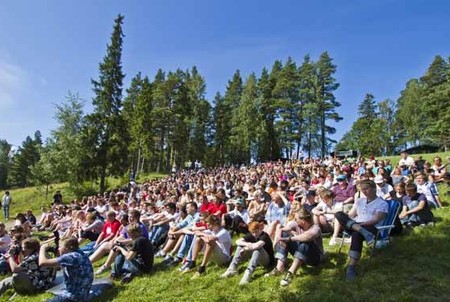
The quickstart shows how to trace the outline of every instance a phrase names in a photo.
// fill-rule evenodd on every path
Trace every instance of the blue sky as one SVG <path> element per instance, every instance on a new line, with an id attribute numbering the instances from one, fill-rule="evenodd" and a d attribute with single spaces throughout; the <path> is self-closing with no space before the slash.
<path id="1" fill-rule="evenodd" d="M 397 99 L 407 80 L 422 76 L 436 54 L 448 57 L 450 46 L 450 22 L 448 18 L 450 1 L 390 0 L 364 1 L 309 1 L 223 0 L 99 1 L 86 0 L 70 1 L 46 0 L 39 1 L 12 0 L 0 2 L 0 138 L 19 146 L 27 136 L 40 129 L 45 138 L 57 125 L 53 118 L 56 104 L 64 101 L 69 91 L 77 93 L 86 101 L 86 111 L 90 111 L 92 95 L 90 79 L 98 77 L 98 66 L 106 52 L 106 45 L 109 41 L 115 17 L 120 13 L 125 16 L 124 27 L 123 69 L 126 74 L 125 89 L 133 75 L 140 71 L 153 78 L 158 68 L 168 71 L 179 68 L 186 69 L 196 65 L 207 82 L 207 97 L 211 100 L 217 91 L 224 92 L 227 82 L 237 68 L 245 78 L 251 71 L 259 75 L 263 67 L 270 67 L 276 59 L 285 60 L 289 55 L 300 65 L 306 53 L 316 60 L 323 51 L 328 51 L 337 66 L 336 79 L 341 84 L 335 95 L 342 105 L 338 110 L 345 119 L 336 125 L 338 131 L 333 138 L 340 139 L 357 117 L 356 108 L 366 93 L 371 92 L 378 102 L 386 98 Z"/>

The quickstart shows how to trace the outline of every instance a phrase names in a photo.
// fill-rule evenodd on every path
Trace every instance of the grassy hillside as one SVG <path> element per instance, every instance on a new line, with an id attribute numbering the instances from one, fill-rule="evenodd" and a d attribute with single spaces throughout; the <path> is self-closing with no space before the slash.
<path id="1" fill-rule="evenodd" d="M 279 287 L 280 278 L 263 278 L 264 271 L 260 268 L 256 270 L 253 280 L 249 285 L 243 287 L 239 286 L 239 281 L 245 266 L 240 267 L 241 275 L 225 280 L 218 278 L 226 269 L 213 265 L 209 265 L 205 276 L 191 281 L 192 273 L 181 275 L 176 268 L 166 268 L 160 264 L 161 260 L 156 259 L 154 272 L 150 275 L 135 278 L 131 283 L 123 286 L 118 282 L 114 282 L 114 287 L 102 295 L 97 301 L 211 301 L 448 301 L 450 296 L 450 209 L 449 204 L 450 198 L 446 193 L 449 187 L 444 184 L 438 186 L 445 205 L 444 209 L 434 210 L 437 222 L 434 228 L 417 228 L 410 232 L 405 232 L 400 236 L 396 237 L 388 248 L 378 251 L 370 261 L 366 249 L 358 270 L 358 280 L 352 283 L 344 282 L 344 273 L 348 247 L 344 248 L 343 253 L 338 253 L 337 247 L 328 247 L 326 238 L 325 246 L 329 260 L 319 268 L 306 267 L 300 270 L 291 285 L 285 289 Z M 36 207 L 29 202 L 45 202 L 34 188 L 12 191 L 13 196 L 21 196 L 17 200 L 16 208 Z M 31 297 L 16 297 L 16 301 L 42 301 L 52 295 L 42 294 Z M 0 301 L 6 301 L 13 292 L 9 291 L 0 297 Z M 433 155 L 423 155 L 426 160 L 432 159 Z M 392 157 L 393 163 L 397 163 L 400 157 Z M 443 158 L 450 155 L 440 153 Z M 54 190 L 65 187 L 54 186 Z M 108 276 L 106 272 L 102 277 Z"/>
<path id="2" fill-rule="evenodd" d="M 10 190 L 11 195 L 13 198 L 13 204 L 11 207 L 10 214 L 12 218 L 17 213 L 26 211 L 28 209 L 32 209 L 35 215 L 39 214 L 40 206 L 48 206 L 53 200 L 53 196 L 57 190 L 60 190 L 63 196 L 64 203 L 68 203 L 75 198 L 80 198 L 83 196 L 75 196 L 72 190 L 69 189 L 69 183 L 53 184 L 49 188 L 48 195 L 46 195 L 46 187 L 30 187 Z M 124 185 L 129 181 L 125 178 L 108 178 L 107 183 L 109 189 L 112 189 L 120 187 Z M 139 177 L 138 181 L 142 181 L 146 179 L 151 179 L 164 177 L 167 175 L 165 174 L 150 173 L 152 174 L 146 174 Z M 98 184 L 92 184 L 92 188 L 98 188 Z"/>

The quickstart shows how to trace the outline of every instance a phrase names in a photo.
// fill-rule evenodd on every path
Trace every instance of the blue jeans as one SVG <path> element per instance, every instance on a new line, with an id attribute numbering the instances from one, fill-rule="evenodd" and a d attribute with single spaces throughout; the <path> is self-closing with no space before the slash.
<path id="1" fill-rule="evenodd" d="M 286 247 L 284 247 L 279 243 L 277 243 L 275 249 L 276 249 L 275 258 L 280 260 L 284 262 L 287 258 L 288 253 L 292 254 L 296 258 L 300 259 L 308 265 L 315 266 L 319 265 L 321 261 L 322 254 L 318 246 L 311 241 L 309 242 L 302 242 L 292 241 L 286 243 Z"/>
<path id="2" fill-rule="evenodd" d="M 184 256 L 189 250 L 192 244 L 192 243 L 194 236 L 195 235 L 187 234 L 186 234 L 183 239 L 182 243 L 179 249 L 176 257 L 182 259 Z"/>
<path id="3" fill-rule="evenodd" d="M 161 239 L 163 237 L 167 234 L 169 230 L 169 225 L 167 224 L 163 224 L 165 225 L 154 226 L 151 233 L 150 232 L 149 238 L 152 243 L 153 244 L 158 243 Z"/>
<path id="4" fill-rule="evenodd" d="M 120 276 L 127 273 L 137 274 L 140 272 L 139 268 L 139 264 L 134 260 L 127 260 L 123 255 L 119 253 L 116 257 L 112 270 L 112 274 L 117 275 L 115 276 Z"/>
<path id="5" fill-rule="evenodd" d="M 58 295 L 57 295 L 52 298 L 45 301 L 47 302 L 75 302 L 75 301 Z"/>
<path id="6" fill-rule="evenodd" d="M 9 215 L 10 207 L 9 205 L 4 205 L 3 208 L 4 215 L 5 219 L 9 219 Z"/>

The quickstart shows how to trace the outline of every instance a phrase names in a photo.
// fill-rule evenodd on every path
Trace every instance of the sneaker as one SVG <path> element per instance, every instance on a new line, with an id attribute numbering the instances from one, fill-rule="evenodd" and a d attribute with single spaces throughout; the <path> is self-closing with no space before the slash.
<path id="1" fill-rule="evenodd" d="M 278 276 L 282 274 L 282 272 L 275 267 L 273 270 L 268 273 L 265 274 L 264 277 L 273 277 Z"/>
<path id="2" fill-rule="evenodd" d="M 348 281 L 352 281 L 356 279 L 356 269 L 355 265 L 349 265 L 347 266 L 346 275 L 346 280 Z"/>
<path id="3" fill-rule="evenodd" d="M 164 257 L 166 256 L 166 252 L 165 254 L 164 250 L 161 249 L 161 250 L 156 253 L 155 257 L 160 258 Z"/>
<path id="4" fill-rule="evenodd" d="M 247 285 L 251 280 L 251 272 L 247 269 L 246 269 L 243 276 L 240 281 L 239 285 L 244 286 L 242 285 Z"/>
<path id="5" fill-rule="evenodd" d="M 103 264 L 100 268 L 95 271 L 95 275 L 99 275 L 102 274 L 108 270 L 110 269 L 104 265 Z"/>
<path id="6" fill-rule="evenodd" d="M 186 261 L 183 265 L 183 266 L 179 268 L 179 270 L 182 274 L 186 273 L 190 271 L 194 268 L 195 268 L 195 263 L 192 261 Z"/>
<path id="7" fill-rule="evenodd" d="M 128 274 L 125 274 L 121 281 L 121 283 L 122 285 L 127 283 L 131 282 L 134 277 L 134 274 L 130 273 L 126 273 Z"/>
<path id="8" fill-rule="evenodd" d="M 280 286 L 284 287 L 290 285 L 288 284 L 292 283 L 293 275 L 292 273 L 288 271 L 280 282 Z"/>
<path id="9" fill-rule="evenodd" d="M 111 280 L 118 280 L 119 278 L 119 276 L 113 273 L 111 273 L 109 277 Z"/>
<path id="10" fill-rule="evenodd" d="M 203 272 L 198 271 L 196 272 L 195 272 L 191 279 L 191 280 L 196 279 L 204 275 L 205 274 L 204 270 Z"/>
<path id="11" fill-rule="evenodd" d="M 337 242 L 335 237 L 332 237 L 329 242 L 329 246 L 333 246 L 337 245 Z"/>
<path id="12" fill-rule="evenodd" d="M 226 270 L 220 277 L 221 278 L 228 278 L 234 276 L 238 274 L 238 271 L 234 269 L 230 269 L 230 268 Z"/>
<path id="13" fill-rule="evenodd" d="M 173 261 L 174 259 L 171 255 L 167 255 L 166 257 L 165 255 L 165 259 L 160 263 L 167 265 Z"/>
<path id="14" fill-rule="evenodd" d="M 178 258 L 175 258 L 171 261 L 167 263 L 167 266 L 172 267 L 179 265 L 182 261 L 182 259 L 181 259 L 177 257 Z"/>

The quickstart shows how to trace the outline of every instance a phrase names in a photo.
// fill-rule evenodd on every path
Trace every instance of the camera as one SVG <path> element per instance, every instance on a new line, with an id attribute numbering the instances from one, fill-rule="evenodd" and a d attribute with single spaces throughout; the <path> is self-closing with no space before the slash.
<path id="1" fill-rule="evenodd" d="M 19 244 L 14 244 L 10 246 L 9 254 L 13 256 L 15 256 L 19 255 L 22 251 L 21 245 Z"/>

